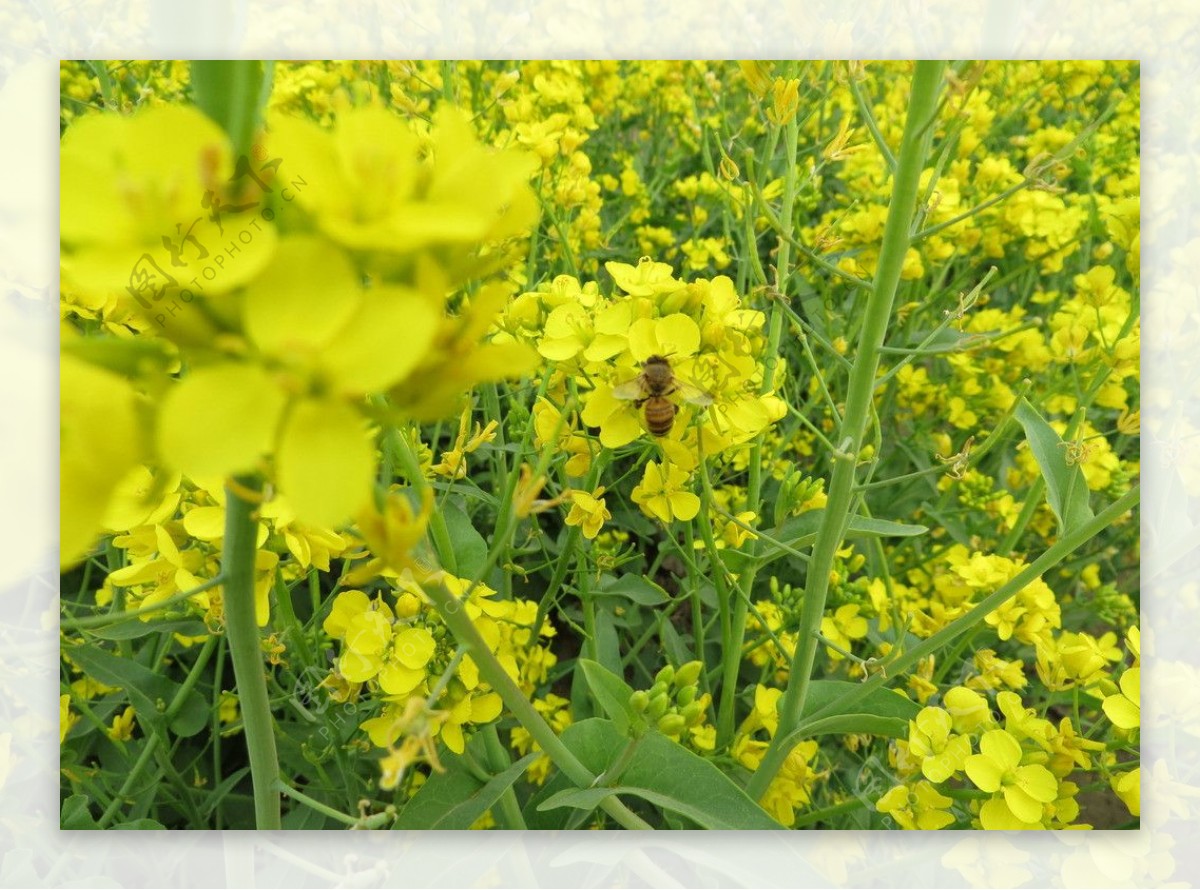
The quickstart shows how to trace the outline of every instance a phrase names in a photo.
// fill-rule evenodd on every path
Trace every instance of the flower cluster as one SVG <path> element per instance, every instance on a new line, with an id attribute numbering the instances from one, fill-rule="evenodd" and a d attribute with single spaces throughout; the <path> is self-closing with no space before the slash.
<path id="1" fill-rule="evenodd" d="M 535 291 L 524 292 L 508 308 L 498 323 L 504 335 L 516 342 L 530 342 L 550 363 L 550 386 L 537 408 L 539 442 L 553 440 L 576 457 L 567 465 L 567 473 L 580 476 L 590 468 L 593 450 L 585 430 L 599 428 L 598 443 L 605 449 L 620 449 L 642 437 L 658 442 L 662 459 L 648 462 L 632 497 L 646 514 L 666 523 L 693 519 L 701 501 L 690 489 L 689 478 L 704 458 L 728 453 L 754 439 L 787 411 L 772 382 L 764 378 L 764 313 L 745 307 L 727 276 L 685 282 L 674 277 L 670 265 L 643 258 L 637 266 L 614 262 L 604 264 L 618 290 L 606 298 L 593 283 L 562 275 Z M 669 400 L 670 427 L 652 431 L 641 407 L 651 396 Z M 654 356 L 668 362 L 671 382 L 659 392 L 643 381 L 648 360 Z"/>
<path id="2" fill-rule="evenodd" d="M 648 689 L 637 690 L 631 695 L 629 704 L 634 714 L 649 727 L 676 741 L 686 738 L 691 745 L 701 750 L 711 751 L 715 746 L 715 727 L 704 721 L 711 704 L 711 696 L 707 693 L 700 693 L 698 682 L 704 664 L 699 661 L 692 661 L 678 668 L 667 665 L 654 676 L 654 684 Z"/>
<path id="3" fill-rule="evenodd" d="M 1133 815 L 1138 815 L 1137 770 L 1123 769 L 1114 750 L 1081 734 L 1071 717 L 1064 717 L 1056 724 L 1025 705 L 1018 694 L 1009 690 L 996 691 L 993 706 L 985 695 L 968 684 L 947 689 L 938 705 L 927 706 L 910 722 L 908 738 L 892 744 L 892 760 L 905 782 L 892 788 L 876 802 L 876 809 L 890 815 L 904 829 L 936 829 L 957 821 L 950 811 L 956 799 L 941 793 L 953 781 L 965 782 L 991 797 L 971 799 L 971 810 L 978 825 L 986 829 L 1089 828 L 1079 823 L 1078 784 L 1070 780 L 1072 773 L 1099 768 L 1112 776 L 1112 783 Z M 1119 692 L 1111 681 L 1106 684 L 1112 693 L 1103 699 L 1104 713 L 1122 730 L 1135 730 L 1139 724 L 1139 670 L 1136 664 L 1123 672 Z M 1131 633 L 1130 650 L 1137 661 L 1137 632 Z"/>
<path id="4" fill-rule="evenodd" d="M 339 115 L 333 133 L 299 117 L 275 116 L 253 157 L 235 157 L 228 138 L 201 113 L 185 106 L 147 107 L 128 118 L 92 114 L 71 125 L 62 147 L 64 304 L 81 323 L 143 338 L 90 339 L 64 345 L 64 393 L 99 409 L 63 410 L 64 557 L 73 557 L 89 546 L 117 482 L 138 458 L 197 479 L 265 471 L 303 521 L 324 527 L 344 521 L 368 499 L 376 460 L 363 396 L 378 394 L 378 418 L 441 416 L 453 410 L 465 389 L 528 370 L 532 353 L 520 344 L 487 344 L 487 329 L 510 293 L 499 282 L 462 294 L 465 283 L 484 274 L 508 240 L 525 232 L 536 214 L 529 157 L 520 151 L 495 152 L 479 143 L 463 113 L 443 107 L 428 128 L 416 129 L 382 107 L 362 107 Z"/>
<path id="5" fill-rule="evenodd" d="M 376 747 L 392 748 L 411 727 L 411 702 L 417 699 L 428 714 L 427 734 L 440 739 L 451 752 L 463 753 L 466 730 L 497 720 L 503 707 L 500 697 L 480 676 L 479 668 L 469 654 L 455 658 L 456 644 L 420 586 L 411 576 L 396 583 L 393 605 L 380 593 L 373 597 L 360 590 L 345 590 L 337 595 L 322 627 L 341 646 L 329 684 L 347 699 L 357 699 L 365 690 L 382 704 L 381 712 L 360 724 Z M 490 587 L 440 572 L 426 578 L 424 584 L 442 584 L 455 595 L 494 655 L 523 689 L 530 690 L 543 683 L 556 658 L 538 642 L 554 633 L 548 622 L 535 631 L 537 603 L 521 600 L 500 600 Z"/>
<path id="6" fill-rule="evenodd" d="M 769 786 L 760 803 L 777 821 L 786 826 L 794 825 L 797 810 L 803 810 L 810 804 L 816 784 L 828 776 L 828 771 L 820 771 L 814 766 L 819 757 L 819 746 L 815 740 L 806 740 L 797 743 L 788 754 L 782 767 Z M 755 686 L 753 709 L 739 728 L 731 751 L 741 765 L 752 771 L 758 769 L 771 739 L 775 736 L 779 728 L 778 705 L 783 693 L 781 689 L 760 685 Z"/>

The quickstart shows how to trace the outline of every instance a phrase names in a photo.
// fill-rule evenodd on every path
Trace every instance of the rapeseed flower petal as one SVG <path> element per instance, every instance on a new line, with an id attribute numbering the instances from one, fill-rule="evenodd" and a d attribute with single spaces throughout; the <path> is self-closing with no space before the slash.
<path id="1" fill-rule="evenodd" d="M 280 487 L 289 499 L 299 519 L 309 524 L 333 527 L 343 522 L 368 500 L 376 458 L 362 416 L 347 403 L 328 399 L 302 399 L 291 407 L 280 435 L 277 450 L 277 477 Z"/>
<path id="2" fill-rule="evenodd" d="M 142 433 L 139 418 L 139 398 L 133 386 L 121 376 L 64 354 L 60 362 L 60 543 L 61 559 L 65 566 L 81 557 L 92 545 L 100 531 L 111 499 L 122 477 L 140 461 Z"/>
<path id="3" fill-rule="evenodd" d="M 305 235 L 282 239 L 272 262 L 247 290 L 243 305 L 245 329 L 260 351 L 292 363 L 302 362 L 316 355 L 329 344 L 359 308 L 363 292 L 349 257 L 323 239 Z"/>
<path id="4" fill-rule="evenodd" d="M 263 368 L 257 365 L 230 362 L 193 370 L 166 393 L 159 410 L 157 436 L 159 451 L 167 463 L 190 476 L 222 476 L 253 470 L 260 458 L 272 449 L 285 405 L 285 396 Z"/>

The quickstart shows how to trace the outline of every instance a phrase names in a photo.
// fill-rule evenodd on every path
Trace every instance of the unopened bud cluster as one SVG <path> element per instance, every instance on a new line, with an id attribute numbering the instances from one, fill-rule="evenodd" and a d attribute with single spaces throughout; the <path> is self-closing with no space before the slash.
<path id="1" fill-rule="evenodd" d="M 631 708 L 646 721 L 647 725 L 672 738 L 678 740 L 684 731 L 703 723 L 711 698 L 707 693 L 700 695 L 698 681 L 703 665 L 702 661 L 692 661 L 677 669 L 669 665 L 661 669 L 656 676 L 653 686 L 648 690 L 637 690 L 630 696 Z"/>
<path id="2" fill-rule="evenodd" d="M 781 483 L 779 494 L 775 503 L 774 519 L 776 526 L 780 526 L 785 519 L 799 514 L 808 508 L 808 502 L 822 493 L 825 481 L 807 476 L 798 471 L 792 471 Z"/>

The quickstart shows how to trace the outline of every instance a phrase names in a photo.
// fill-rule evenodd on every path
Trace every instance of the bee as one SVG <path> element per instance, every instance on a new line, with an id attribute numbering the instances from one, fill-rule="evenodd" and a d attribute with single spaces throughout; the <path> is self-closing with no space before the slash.
<path id="1" fill-rule="evenodd" d="M 667 397 L 677 394 L 690 403 L 702 406 L 710 405 L 713 400 L 711 394 L 690 385 L 676 377 L 667 358 L 660 355 L 651 355 L 643 362 L 641 372 L 638 377 L 614 388 L 613 395 L 617 399 L 634 401 L 635 405 L 642 410 L 646 427 L 651 434 L 657 437 L 667 436 L 672 428 L 679 407 Z"/>

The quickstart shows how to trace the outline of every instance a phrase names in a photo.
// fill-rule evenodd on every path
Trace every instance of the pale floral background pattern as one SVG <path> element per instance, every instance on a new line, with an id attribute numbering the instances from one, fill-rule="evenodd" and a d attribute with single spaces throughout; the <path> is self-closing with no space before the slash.
<path id="1" fill-rule="evenodd" d="M 1200 76 L 1200 13 L 1186 0 L 1149 4 L 1078 0 L 1031 2 L 935 0 L 808 0 L 801 2 L 522 0 L 406 0 L 293 3 L 227 0 L 193 3 L 104 0 L 0 0 L 0 438 L 5 458 L 0 476 L 0 886 L 634 886 L 1191 887 L 1200 879 L 1200 552 Z M 56 368 L 57 63 L 60 58 L 177 58 L 230 56 L 300 58 L 524 57 L 1131 58 L 1143 61 L 1144 473 L 1142 831 L 1042 834 L 842 833 L 646 835 L 376 833 L 319 835 L 58 833 Z"/>

